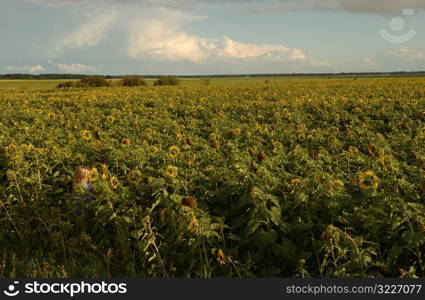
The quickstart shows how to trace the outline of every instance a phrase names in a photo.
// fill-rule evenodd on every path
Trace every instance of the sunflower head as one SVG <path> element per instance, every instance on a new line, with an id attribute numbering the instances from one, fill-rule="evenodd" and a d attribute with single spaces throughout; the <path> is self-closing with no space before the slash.
<path id="1" fill-rule="evenodd" d="M 128 180 L 133 183 L 139 184 L 141 182 L 143 175 L 140 170 L 132 170 L 128 175 Z"/>
<path id="2" fill-rule="evenodd" d="M 333 186 L 338 187 L 344 187 L 344 182 L 341 180 L 335 180 L 332 182 Z"/>
<path id="3" fill-rule="evenodd" d="M 369 170 L 359 174 L 359 187 L 363 190 L 377 189 L 379 185 L 379 178 L 370 170 Z"/>
<path id="4" fill-rule="evenodd" d="M 178 168 L 174 166 L 170 165 L 168 165 L 164 170 L 164 176 L 171 178 L 175 178 L 177 176 L 178 172 Z"/>
<path id="5" fill-rule="evenodd" d="M 87 140 L 91 139 L 91 137 L 92 137 L 90 132 L 87 130 L 82 130 L 81 132 L 80 130 L 80 134 L 82 137 L 83 138 Z"/>
<path id="6" fill-rule="evenodd" d="M 127 146 L 131 144 L 131 143 L 130 139 L 126 138 L 124 138 L 121 140 L 121 144 L 126 145 L 127 145 Z"/>
<path id="7" fill-rule="evenodd" d="M 47 118 L 50 120 L 54 120 L 56 116 L 55 113 L 51 112 L 50 111 L 47 115 Z"/>
<path id="8" fill-rule="evenodd" d="M 226 258 L 223 251 L 221 250 L 223 249 L 218 249 L 217 254 L 217 261 L 218 261 L 220 265 L 222 265 L 226 263 Z"/>
<path id="9" fill-rule="evenodd" d="M 362 113 L 362 109 L 360 107 L 356 107 L 351 111 L 355 114 L 359 114 Z"/>
<path id="10" fill-rule="evenodd" d="M 109 181 L 109 184 L 112 189 L 116 189 L 118 186 L 118 182 L 119 184 L 117 177 L 113 176 L 112 176 Z"/>
<path id="11" fill-rule="evenodd" d="M 352 146 L 349 146 L 348 149 L 349 152 L 352 153 L 358 153 L 359 151 L 356 147 Z"/>
<path id="12" fill-rule="evenodd" d="M 266 155 L 263 151 L 260 151 L 257 155 L 257 157 L 258 161 L 262 161 L 266 159 L 267 156 Z"/>
<path id="13" fill-rule="evenodd" d="M 182 204 L 183 205 L 189 207 L 193 209 L 195 209 L 197 205 L 197 201 L 194 197 L 188 196 L 189 197 L 184 197 L 181 202 Z"/>
<path id="14" fill-rule="evenodd" d="M 97 181 L 99 178 L 99 174 L 97 168 L 92 168 L 90 172 L 90 176 L 89 180 L 92 181 Z"/>
<path id="15" fill-rule="evenodd" d="M 237 129 L 231 130 L 227 133 L 229 133 L 229 135 L 233 136 L 237 136 L 241 134 L 241 129 L 239 128 L 235 128 Z"/>
<path id="16" fill-rule="evenodd" d="M 177 157 L 180 152 L 180 150 L 177 146 L 173 145 L 174 146 L 169 147 L 168 151 L 169 151 L 170 156 L 174 158 L 175 157 Z"/>
<path id="17" fill-rule="evenodd" d="M 219 141 L 214 139 L 214 140 L 211 141 L 211 143 L 214 149 L 218 149 L 222 146 L 221 145 Z"/>

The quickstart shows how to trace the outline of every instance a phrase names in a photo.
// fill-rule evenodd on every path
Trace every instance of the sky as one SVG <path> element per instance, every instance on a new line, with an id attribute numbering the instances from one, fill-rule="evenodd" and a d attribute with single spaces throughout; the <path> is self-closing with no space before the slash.
<path id="1" fill-rule="evenodd" d="M 0 74 L 19 73 L 41 74 L 47 73 L 102 74 L 120 75 L 125 74 L 155 75 L 160 74 L 180 75 L 304 73 L 417 71 L 425 71 L 425 0 L 420 0 L 0 0 Z"/>

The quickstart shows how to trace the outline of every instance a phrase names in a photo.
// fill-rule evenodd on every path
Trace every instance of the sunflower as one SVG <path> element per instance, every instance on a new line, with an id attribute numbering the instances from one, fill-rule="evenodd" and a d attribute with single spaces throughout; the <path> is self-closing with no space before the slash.
<path id="1" fill-rule="evenodd" d="M 107 176 L 108 170 L 107 170 L 108 168 L 106 164 L 100 164 L 100 165 L 102 169 L 102 177 L 101 175 L 102 180 L 106 180 L 108 175 Z"/>
<path id="2" fill-rule="evenodd" d="M 143 175 L 140 170 L 134 170 L 130 172 L 127 177 L 128 181 L 129 181 L 133 183 L 138 184 L 141 182 Z"/>
<path id="3" fill-rule="evenodd" d="M 84 139 L 88 140 L 91 139 L 91 133 L 87 130 L 82 130 L 81 132 L 80 130 L 80 134 Z"/>
<path id="4" fill-rule="evenodd" d="M 217 261 L 218 261 L 220 265 L 222 265 L 226 263 L 226 258 L 223 251 L 221 250 L 223 249 L 218 249 L 217 254 Z"/>
<path id="5" fill-rule="evenodd" d="M 227 133 L 232 136 L 237 136 L 241 134 L 241 129 L 239 128 L 235 128 L 237 129 L 231 130 Z"/>
<path id="6" fill-rule="evenodd" d="M 112 176 L 109 181 L 109 184 L 112 189 L 116 189 L 118 186 L 118 182 L 119 184 L 117 177 L 113 176 Z"/>
<path id="7" fill-rule="evenodd" d="M 357 114 L 358 114 L 362 113 L 362 109 L 359 107 L 355 107 L 352 111 L 352 113 Z"/>
<path id="8" fill-rule="evenodd" d="M 356 147 L 352 146 L 349 146 L 348 149 L 349 152 L 352 153 L 358 153 L 359 151 Z"/>
<path id="9" fill-rule="evenodd" d="M 174 166 L 170 165 L 168 165 L 165 169 L 163 174 L 167 177 L 174 178 L 176 177 L 178 172 L 178 168 Z"/>
<path id="10" fill-rule="evenodd" d="M 90 175 L 89 180 L 92 181 L 97 181 L 99 178 L 99 174 L 97 168 L 92 168 L 90 172 Z"/>
<path id="11" fill-rule="evenodd" d="M 199 224 L 198 220 L 194 217 L 189 221 L 188 227 L 187 227 L 190 232 L 195 233 L 196 233 L 197 229 L 199 225 Z"/>
<path id="12" fill-rule="evenodd" d="M 391 155 L 381 155 L 378 160 L 378 161 L 380 165 L 384 171 L 388 171 L 389 164 L 391 163 L 392 157 Z"/>
<path id="13" fill-rule="evenodd" d="M 55 113 L 51 112 L 50 111 L 47 115 L 47 118 L 50 120 L 54 120 L 56 116 Z"/>
<path id="14" fill-rule="evenodd" d="M 151 155 L 156 155 L 154 154 L 158 153 L 159 149 L 155 146 L 151 146 L 149 150 L 149 151 Z"/>
<path id="15" fill-rule="evenodd" d="M 218 149 L 222 146 L 221 145 L 219 141 L 214 139 L 214 140 L 211 141 L 212 146 L 214 149 Z"/>
<path id="16" fill-rule="evenodd" d="M 344 182 L 340 180 L 335 180 L 332 182 L 333 186 L 338 187 L 342 187 L 344 186 Z"/>
<path id="17" fill-rule="evenodd" d="M 301 183 L 301 180 L 299 178 L 295 178 L 291 180 L 291 184 L 292 186 L 296 186 L 297 184 Z"/>
<path id="18" fill-rule="evenodd" d="M 121 140 L 121 144 L 126 145 L 127 145 L 127 146 L 131 144 L 131 143 L 130 139 L 126 138 L 124 138 Z"/>
<path id="19" fill-rule="evenodd" d="M 378 188 L 379 184 L 379 178 L 370 170 L 363 172 L 359 175 L 359 187 L 363 190 L 375 189 Z"/>
<path id="20" fill-rule="evenodd" d="M 169 147 L 168 151 L 169 151 L 170 156 L 174 158 L 177 157 L 180 152 L 180 150 L 177 146 L 173 145 L 174 146 Z"/>
<path id="21" fill-rule="evenodd" d="M 189 197 L 184 197 L 181 202 L 182 204 L 183 205 L 189 207 L 193 209 L 195 209 L 197 205 L 197 201 L 194 197 L 188 196 Z"/>

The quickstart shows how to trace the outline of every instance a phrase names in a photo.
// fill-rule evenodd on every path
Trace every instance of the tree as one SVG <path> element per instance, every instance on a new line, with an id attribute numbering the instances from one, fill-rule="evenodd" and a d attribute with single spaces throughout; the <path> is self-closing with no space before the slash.
<path id="1" fill-rule="evenodd" d="M 123 76 L 121 81 L 120 84 L 120 85 L 125 86 L 131 86 L 129 87 L 138 86 L 145 86 L 147 85 L 146 82 L 143 77 L 134 75 L 125 75 L 127 76 Z"/>
<path id="2" fill-rule="evenodd" d="M 69 88 L 74 87 L 74 83 L 70 81 L 68 82 L 63 82 L 56 86 L 58 87 L 55 88 Z"/>
<path id="3" fill-rule="evenodd" d="M 177 85 L 179 84 L 179 80 L 177 77 L 169 76 L 160 76 L 158 80 L 154 82 L 154 86 L 170 86 Z"/>
<path id="4" fill-rule="evenodd" d="M 77 85 L 77 87 L 87 88 L 90 87 L 109 87 L 110 85 L 110 83 L 102 76 L 90 76 L 83 78 Z"/>

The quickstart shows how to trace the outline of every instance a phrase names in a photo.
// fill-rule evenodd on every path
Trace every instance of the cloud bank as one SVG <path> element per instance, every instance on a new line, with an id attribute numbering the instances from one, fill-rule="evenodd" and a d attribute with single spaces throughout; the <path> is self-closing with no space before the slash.
<path id="1" fill-rule="evenodd" d="M 200 37 L 196 35 L 190 34 L 184 30 L 184 25 L 189 22 L 202 19 L 202 16 L 194 16 L 186 13 L 164 10 L 159 10 L 160 14 L 150 19 L 138 19 L 129 25 L 129 34 L 127 54 L 131 59 L 144 59 L 148 58 L 153 59 L 175 61 L 187 61 L 198 64 L 211 63 L 288 63 L 298 63 L 307 65 L 324 66 L 324 63 L 316 62 L 309 58 L 306 53 L 302 49 L 281 45 L 246 43 L 236 41 L 228 37 L 224 37 L 215 39 Z"/>
<path id="2" fill-rule="evenodd" d="M 357 13 L 392 14 L 401 13 L 403 9 L 425 10 L 425 1 L 421 0 L 196 0 L 121 0 L 118 4 L 136 4 L 140 6 L 151 7 L 164 7 L 176 9 L 192 9 L 204 5 L 222 5 L 228 3 L 247 5 L 247 7 L 240 8 L 237 12 L 242 13 L 270 13 L 305 10 L 336 10 Z M 75 6 L 87 5 L 112 4 L 116 5 L 118 1 L 112 0 L 20 0 L 22 1 L 53 6 L 66 5 Z"/>

